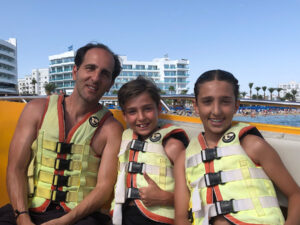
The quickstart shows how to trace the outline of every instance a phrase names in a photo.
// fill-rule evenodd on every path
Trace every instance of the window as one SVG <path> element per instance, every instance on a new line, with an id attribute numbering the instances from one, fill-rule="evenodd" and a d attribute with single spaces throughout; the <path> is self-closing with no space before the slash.
<path id="1" fill-rule="evenodd" d="M 177 64 L 177 68 L 186 68 L 186 65 L 184 64 Z"/>
<path id="2" fill-rule="evenodd" d="M 136 65 L 136 69 L 139 70 L 145 70 L 145 65 Z"/>
<path id="3" fill-rule="evenodd" d="M 155 65 L 148 65 L 148 70 L 157 70 L 157 66 Z"/>
<path id="4" fill-rule="evenodd" d="M 174 71 L 164 71 L 165 76 L 175 76 L 176 74 L 176 72 Z"/>
<path id="5" fill-rule="evenodd" d="M 122 67 L 124 68 L 122 69 L 132 69 L 132 65 L 127 65 L 125 63 Z"/>

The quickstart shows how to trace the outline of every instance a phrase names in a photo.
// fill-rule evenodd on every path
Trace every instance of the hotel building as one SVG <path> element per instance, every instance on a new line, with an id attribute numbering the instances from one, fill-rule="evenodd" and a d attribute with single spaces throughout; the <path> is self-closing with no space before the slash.
<path id="1" fill-rule="evenodd" d="M 122 72 L 116 79 L 114 84 L 107 95 L 116 94 L 122 85 L 140 75 L 151 78 L 164 93 L 169 94 L 179 94 L 187 91 L 187 87 L 189 74 L 189 61 L 185 59 L 175 60 L 171 60 L 167 57 L 154 59 L 151 61 L 129 61 L 126 56 L 119 56 L 122 63 Z M 74 82 L 72 78 L 72 68 L 74 64 L 75 51 L 71 51 L 56 55 L 49 56 L 50 63 L 49 70 L 49 82 L 56 84 L 56 92 L 62 91 L 67 94 L 72 93 L 74 86 Z"/>
<path id="2" fill-rule="evenodd" d="M 0 95 L 16 95 L 17 93 L 17 42 L 15 38 L 10 38 L 10 39 L 6 41 L 0 39 Z"/>
<path id="3" fill-rule="evenodd" d="M 294 82 L 296 81 L 291 81 L 291 82 L 283 84 L 279 84 L 278 87 L 284 89 L 281 92 L 283 97 L 284 95 L 285 97 L 286 93 L 291 93 L 291 92 L 293 89 L 297 91 L 296 97 L 296 101 L 300 101 L 300 83 Z"/>
<path id="4" fill-rule="evenodd" d="M 72 69 L 74 65 L 75 50 L 74 52 L 73 50 L 61 54 L 49 56 L 50 65 L 49 66 L 49 82 L 55 84 L 57 93 L 61 92 L 61 91 L 67 94 L 71 94 L 73 91 L 74 85 L 75 83 L 72 78 Z"/>
<path id="5" fill-rule="evenodd" d="M 49 69 L 47 68 L 43 69 L 33 69 L 31 75 L 28 75 L 23 78 L 18 79 L 18 84 L 19 94 L 25 95 L 27 94 L 46 95 L 45 88 L 44 89 L 45 84 L 49 83 Z M 36 81 L 35 85 L 33 81 L 34 80 Z"/>
<path id="6" fill-rule="evenodd" d="M 189 61 L 186 59 L 175 60 L 171 60 L 167 57 L 154 59 L 151 61 L 129 61 L 126 56 L 120 56 L 122 63 L 122 71 L 115 81 L 115 83 L 111 89 L 109 93 L 115 93 L 125 83 L 136 78 L 136 77 L 140 75 L 151 78 L 157 85 L 161 89 L 163 93 L 170 94 L 180 94 L 188 90 L 187 88 L 189 73 Z"/>

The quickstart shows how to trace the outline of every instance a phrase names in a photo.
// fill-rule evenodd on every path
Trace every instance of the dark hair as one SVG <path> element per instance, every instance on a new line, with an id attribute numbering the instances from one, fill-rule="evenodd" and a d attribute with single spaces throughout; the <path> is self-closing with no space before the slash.
<path id="1" fill-rule="evenodd" d="M 84 58 L 88 50 L 95 48 L 98 48 L 103 49 L 112 54 L 112 55 L 114 59 L 114 70 L 112 74 L 112 76 L 113 82 L 120 73 L 122 68 L 121 69 L 121 64 L 118 55 L 117 55 L 110 50 L 106 45 L 99 43 L 88 43 L 88 44 L 78 49 L 76 53 L 75 60 L 75 64 L 77 67 L 78 70 L 84 60 Z"/>
<path id="2" fill-rule="evenodd" d="M 157 105 L 157 107 L 160 103 L 160 90 L 156 85 L 154 82 L 149 79 L 147 79 L 142 76 L 138 76 L 135 80 L 130 81 L 126 83 L 119 89 L 118 94 L 118 101 L 122 111 L 124 111 L 124 107 L 127 101 L 134 97 L 136 97 L 145 92 L 147 92 L 153 100 Z"/>
<path id="3" fill-rule="evenodd" d="M 209 81 L 217 80 L 221 81 L 225 81 L 231 84 L 232 84 L 233 88 L 234 95 L 236 101 L 238 98 L 239 90 L 239 86 L 238 81 L 234 76 L 234 75 L 226 71 L 220 70 L 209 70 L 211 71 L 204 72 L 204 73 L 200 75 L 195 84 L 194 89 L 195 98 L 197 99 L 199 92 L 199 85 Z"/>

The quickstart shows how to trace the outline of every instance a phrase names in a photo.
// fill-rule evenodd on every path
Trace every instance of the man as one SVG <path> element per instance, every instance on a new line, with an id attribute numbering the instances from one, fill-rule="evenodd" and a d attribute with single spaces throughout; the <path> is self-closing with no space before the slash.
<path id="1" fill-rule="evenodd" d="M 119 150 L 122 132 L 122 128 L 119 122 L 114 119 L 109 111 L 97 103 L 103 95 L 110 89 L 121 70 L 119 58 L 107 46 L 100 44 L 88 44 L 77 51 L 72 73 L 75 84 L 73 93 L 68 97 L 54 95 L 47 99 L 41 99 L 33 100 L 25 106 L 18 123 L 10 146 L 7 171 L 7 187 L 11 203 L 14 211 L 17 224 L 75 224 L 104 224 L 110 219 L 99 211 L 110 199 L 117 175 L 117 155 Z"/>

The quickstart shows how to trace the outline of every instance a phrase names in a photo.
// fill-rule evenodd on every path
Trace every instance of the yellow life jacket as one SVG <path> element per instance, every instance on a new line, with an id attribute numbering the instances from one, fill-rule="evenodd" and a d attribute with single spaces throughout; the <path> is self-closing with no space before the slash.
<path id="1" fill-rule="evenodd" d="M 219 141 L 217 147 L 211 149 L 207 148 L 203 135 L 199 134 L 198 138 L 192 139 L 186 151 L 186 176 L 187 182 L 191 195 L 191 203 L 194 220 L 194 224 L 199 225 L 208 225 L 210 218 L 221 215 L 233 223 L 241 225 L 258 224 L 264 224 L 275 225 L 284 224 L 284 219 L 278 203 L 273 185 L 271 181 L 260 166 L 255 164 L 248 156 L 240 145 L 240 137 L 248 131 L 255 127 L 240 123 L 228 129 Z"/>
<path id="2" fill-rule="evenodd" d="M 139 188 L 148 186 L 147 182 L 144 178 L 143 173 L 146 172 L 162 190 L 173 192 L 174 188 L 173 166 L 165 152 L 163 145 L 163 141 L 172 134 L 183 134 L 188 141 L 186 133 L 181 129 L 170 124 L 169 124 L 156 131 L 148 138 L 144 141 L 138 140 L 136 134 L 135 135 L 131 129 L 124 130 L 122 138 L 121 149 L 119 155 L 119 173 L 115 191 L 115 203 L 113 215 L 113 224 L 117 225 L 122 224 L 122 204 L 124 204 L 127 199 L 132 199 L 144 216 L 154 221 L 169 224 L 173 224 L 174 220 L 174 206 L 155 206 L 149 207 L 145 206 L 139 198 Z"/>
<path id="3" fill-rule="evenodd" d="M 63 207 L 65 211 L 69 211 L 78 205 L 89 192 L 93 190 L 97 182 L 97 177 L 100 161 L 100 156 L 97 156 L 90 146 L 92 138 L 97 130 L 111 114 L 108 110 L 100 105 L 97 109 L 89 113 L 77 124 L 70 130 L 68 135 L 65 139 L 64 114 L 63 104 L 64 96 L 52 95 L 48 100 L 43 120 L 39 130 L 37 139 L 32 143 L 32 159 L 28 169 L 29 197 L 29 206 L 31 211 L 40 212 L 44 212 L 52 201 L 58 203 Z"/>

